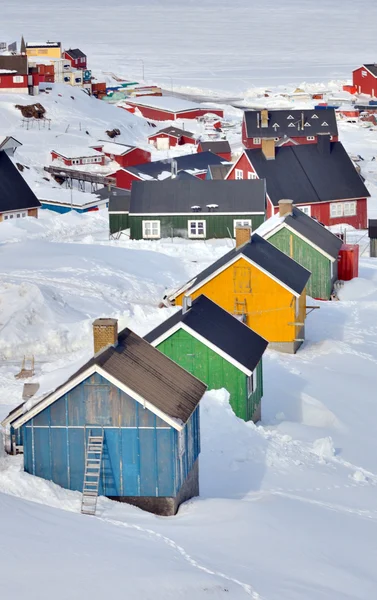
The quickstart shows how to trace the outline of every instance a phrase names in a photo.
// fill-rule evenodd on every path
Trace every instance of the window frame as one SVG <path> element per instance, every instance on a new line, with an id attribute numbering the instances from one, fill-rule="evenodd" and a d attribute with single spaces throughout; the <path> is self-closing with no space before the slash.
<path id="1" fill-rule="evenodd" d="M 344 212 L 343 203 L 341 202 L 333 202 L 335 203 L 330 203 L 330 218 L 333 219 L 337 218 L 341 218 L 344 216 Z M 337 214 L 333 214 L 333 209 L 335 209 L 336 213 Z"/>
<path id="2" fill-rule="evenodd" d="M 239 227 L 248 227 L 252 228 L 252 220 L 251 218 L 249 219 L 233 219 L 233 228 L 234 240 L 236 237 L 236 228 Z"/>
<path id="3" fill-rule="evenodd" d="M 153 220 L 149 219 L 147 220 L 142 220 L 142 238 L 147 240 L 150 239 L 160 239 L 161 237 L 161 224 L 160 220 L 153 219 Z M 153 234 L 153 225 L 157 223 L 158 234 Z M 147 227 L 150 227 L 151 233 L 147 235 L 146 231 Z"/>
<path id="4" fill-rule="evenodd" d="M 206 220 L 204 219 L 191 219 L 187 221 L 188 238 L 191 239 L 206 239 Z M 198 223 L 203 223 L 203 234 L 199 234 L 198 231 Z M 191 230 L 191 226 L 192 224 L 196 224 L 196 233 L 192 234 Z"/>
<path id="5" fill-rule="evenodd" d="M 258 387 L 258 383 L 255 371 L 253 371 L 251 375 L 247 377 L 247 394 L 249 398 L 252 395 L 257 391 Z"/>
<path id="6" fill-rule="evenodd" d="M 256 173 L 249 171 L 248 172 L 248 178 L 249 180 L 253 180 L 258 179 L 258 177 Z"/>
<path id="7" fill-rule="evenodd" d="M 238 180 L 243 180 L 244 178 L 244 174 L 242 169 L 239 169 L 235 168 L 235 179 Z"/>
<path id="8" fill-rule="evenodd" d="M 343 202 L 343 216 L 348 217 L 357 215 L 357 202 L 355 201 L 351 201 L 347 202 Z M 351 212 L 347 212 L 347 210 L 351 210 Z"/>
<path id="9" fill-rule="evenodd" d="M 307 141 L 315 141 L 315 136 L 308 136 L 306 137 Z"/>
<path id="10" fill-rule="evenodd" d="M 306 205 L 302 206 L 297 206 L 302 212 L 308 216 L 311 216 L 311 205 Z M 304 210 L 305 209 L 307 210 Z"/>
<path id="11" fill-rule="evenodd" d="M 253 144 L 261 144 L 261 138 L 253 138 Z"/>

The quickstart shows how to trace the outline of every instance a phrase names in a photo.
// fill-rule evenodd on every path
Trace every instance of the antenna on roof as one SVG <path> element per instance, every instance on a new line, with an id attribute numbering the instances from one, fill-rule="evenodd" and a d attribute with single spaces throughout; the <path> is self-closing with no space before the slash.
<path id="1" fill-rule="evenodd" d="M 177 167 L 177 161 L 173 159 L 172 158 L 171 165 L 171 177 L 172 179 L 176 177 L 177 175 L 178 168 Z"/>

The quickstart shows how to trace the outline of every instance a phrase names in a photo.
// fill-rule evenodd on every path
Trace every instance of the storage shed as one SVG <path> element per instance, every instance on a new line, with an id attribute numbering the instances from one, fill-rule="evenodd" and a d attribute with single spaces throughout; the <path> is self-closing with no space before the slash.
<path id="1" fill-rule="evenodd" d="M 159 131 L 148 136 L 148 140 L 149 144 L 153 144 L 158 150 L 165 150 L 169 149 L 178 145 L 191 144 L 196 144 L 196 139 L 195 135 L 189 131 L 172 126 L 160 130 Z"/>
<path id="2" fill-rule="evenodd" d="M 293 205 L 292 200 L 280 200 L 279 205 L 279 213 L 266 221 L 255 231 L 260 235 L 311 272 L 311 275 L 306 287 L 307 294 L 315 299 L 329 300 L 333 291 L 333 287 L 338 278 L 338 261 L 339 251 L 342 245 L 342 240 L 331 232 L 318 222 Z"/>
<path id="3" fill-rule="evenodd" d="M 261 419 L 261 402 L 263 391 L 262 357 L 268 342 L 212 301 L 202 295 L 191 302 L 188 297 L 182 309 L 145 336 L 146 340 L 199 379 L 207 384 L 209 389 L 226 388 L 230 395 L 230 403 L 236 415 L 246 421 L 251 420 L 255 422 Z"/>
<path id="4" fill-rule="evenodd" d="M 128 98 L 126 103 L 138 109 L 144 118 L 160 121 L 173 121 L 179 119 L 195 119 L 202 116 L 207 113 L 210 112 L 218 116 L 223 117 L 224 113 L 223 109 L 217 109 L 206 107 L 198 103 L 196 103 L 176 97 L 166 96 L 142 96 L 134 99 Z"/>
<path id="5" fill-rule="evenodd" d="M 13 423 L 14 430 L 23 429 L 24 468 L 27 473 L 52 481 L 65 488 L 78 491 L 83 491 L 86 451 L 89 437 L 94 435 L 103 441 L 103 452 L 100 464 L 99 494 L 163 515 L 174 515 L 180 503 L 198 494 L 198 459 L 200 448 L 199 403 L 206 389 L 205 385 L 130 330 L 125 328 L 118 336 L 116 319 L 98 319 L 93 323 L 95 355 L 65 383 L 36 403 Z"/>
<path id="6" fill-rule="evenodd" d="M 271 347 L 284 352 L 295 353 L 305 339 L 306 295 L 305 287 L 310 277 L 310 272 L 256 233 L 250 239 L 250 228 L 244 227 L 236 230 L 237 247 L 226 254 L 168 296 L 167 300 L 176 305 L 183 305 L 184 299 L 189 296 L 194 299 L 203 294 L 240 319 L 254 331 L 267 340 Z"/>

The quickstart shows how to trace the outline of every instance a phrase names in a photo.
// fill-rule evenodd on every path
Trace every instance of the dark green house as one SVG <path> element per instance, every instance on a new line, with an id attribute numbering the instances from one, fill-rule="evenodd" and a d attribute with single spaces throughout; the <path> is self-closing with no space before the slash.
<path id="1" fill-rule="evenodd" d="M 115 237 L 123 231 L 129 228 L 129 217 L 130 195 L 130 191 L 115 187 L 109 188 L 105 187 L 97 192 L 97 196 L 99 196 L 103 199 L 108 199 L 109 224 L 110 236 L 115 236 Z"/>
<path id="2" fill-rule="evenodd" d="M 254 230 L 265 220 L 265 180 L 239 180 L 225 181 L 202 180 L 192 177 L 187 179 L 177 178 L 160 181 L 134 181 L 132 187 L 129 214 L 130 239 L 155 239 L 179 237 L 191 239 L 231 238 L 235 237 L 235 229 L 239 226 L 249 226 Z"/>
<path id="3" fill-rule="evenodd" d="M 207 385 L 209 389 L 226 388 L 230 395 L 230 403 L 235 414 L 246 421 L 251 420 L 255 422 L 261 418 L 261 401 L 263 394 L 262 356 L 267 346 L 268 342 L 236 318 L 203 295 L 201 295 L 183 308 L 144 337 L 147 341 Z"/>
<path id="4" fill-rule="evenodd" d="M 334 284 L 338 277 L 338 261 L 339 251 L 342 245 L 342 240 L 327 229 L 320 223 L 306 214 L 301 210 L 293 205 L 292 200 L 279 200 L 279 212 L 260 226 L 256 232 L 312 273 L 306 287 L 306 294 L 316 299 L 329 300 L 333 292 Z"/>

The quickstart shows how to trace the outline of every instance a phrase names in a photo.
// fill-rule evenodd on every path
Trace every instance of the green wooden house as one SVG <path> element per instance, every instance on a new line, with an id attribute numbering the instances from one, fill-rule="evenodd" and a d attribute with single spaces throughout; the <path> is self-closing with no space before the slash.
<path id="1" fill-rule="evenodd" d="M 246 421 L 251 420 L 255 422 L 261 418 L 261 401 L 263 394 L 262 356 L 267 346 L 268 342 L 236 318 L 203 295 L 188 303 L 180 310 L 144 337 L 146 340 L 203 382 L 211 389 L 226 388 L 230 395 L 230 403 L 235 414 Z"/>
<path id="2" fill-rule="evenodd" d="M 103 199 L 108 199 L 109 227 L 110 236 L 114 236 L 117 237 L 122 232 L 129 229 L 129 217 L 130 195 L 130 191 L 115 187 L 108 188 L 104 187 L 95 194 Z"/>
<path id="3" fill-rule="evenodd" d="M 235 228 L 241 226 L 249 226 L 254 230 L 265 220 L 265 180 L 240 180 L 226 181 L 202 180 L 193 177 L 177 178 L 160 181 L 135 181 L 132 186 L 129 214 L 130 239 L 156 239 L 178 237 L 192 239 L 235 238 Z"/>
<path id="4" fill-rule="evenodd" d="M 257 233 L 311 272 L 311 275 L 306 288 L 306 294 L 316 299 L 329 300 L 333 292 L 334 283 L 338 278 L 338 261 L 339 251 L 342 245 L 342 240 L 327 229 L 320 223 L 306 214 L 301 210 L 293 205 L 292 200 L 280 200 L 278 213 L 266 221 L 258 228 Z"/>

